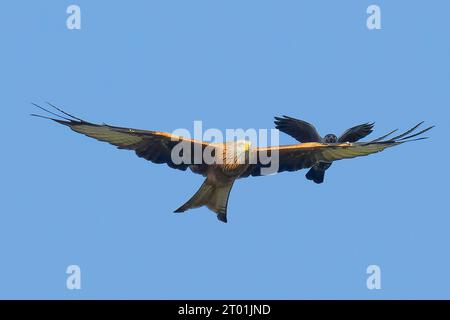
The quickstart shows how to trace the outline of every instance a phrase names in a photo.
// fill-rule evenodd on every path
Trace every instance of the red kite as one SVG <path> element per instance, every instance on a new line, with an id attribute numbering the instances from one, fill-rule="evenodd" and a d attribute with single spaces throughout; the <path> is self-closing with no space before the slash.
<path id="1" fill-rule="evenodd" d="M 266 147 L 262 148 L 252 147 L 249 141 L 243 141 L 219 143 L 211 143 L 189 139 L 163 132 L 143 130 L 91 123 L 71 115 L 64 111 L 52 105 L 60 114 L 48 110 L 36 105 L 36 106 L 58 118 L 54 118 L 33 114 L 35 116 L 50 119 L 68 127 L 74 131 L 95 139 L 109 143 L 121 149 L 134 150 L 137 156 L 158 164 L 164 163 L 172 168 L 185 171 L 188 167 L 192 172 L 202 175 L 206 178 L 198 191 L 184 204 L 174 212 L 183 212 L 189 209 L 205 206 L 215 212 L 220 221 L 227 222 L 227 205 L 230 192 L 235 180 L 243 177 L 266 175 L 266 170 L 276 164 L 274 172 L 293 171 L 312 167 L 321 162 L 328 162 L 368 155 L 406 142 L 425 139 L 425 137 L 411 139 L 433 128 L 427 128 L 417 133 L 412 134 L 421 124 L 421 123 L 402 134 L 383 141 L 396 130 L 377 139 L 367 142 L 324 143 L 320 142 L 310 142 L 291 145 Z M 268 156 L 271 163 L 265 162 Z"/>

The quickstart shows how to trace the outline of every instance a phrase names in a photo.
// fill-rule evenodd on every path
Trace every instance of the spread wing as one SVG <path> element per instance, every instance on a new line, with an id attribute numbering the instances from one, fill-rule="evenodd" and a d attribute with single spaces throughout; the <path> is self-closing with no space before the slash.
<path id="1" fill-rule="evenodd" d="M 35 116 L 52 120 L 69 127 L 74 131 L 95 139 L 109 143 L 121 149 L 133 150 L 140 157 L 155 163 L 166 163 L 169 167 L 181 170 L 186 170 L 193 163 L 196 167 L 196 173 L 203 174 L 206 169 L 206 165 L 201 158 L 202 152 L 195 152 L 195 150 L 202 150 L 211 145 L 205 142 L 188 139 L 163 132 L 152 131 L 112 126 L 104 124 L 94 124 L 73 116 L 62 110 L 52 105 L 50 105 L 65 116 L 58 114 L 35 104 L 37 107 L 59 118 L 60 119 L 33 114 Z M 178 159 L 172 156 L 172 152 L 176 145 L 181 146 L 182 143 L 183 148 L 179 148 L 180 153 Z M 186 161 L 179 161 L 185 151 L 189 154 Z M 194 159 L 194 154 L 200 154 L 200 159 Z"/>
<path id="2" fill-rule="evenodd" d="M 384 140 L 384 139 L 396 132 L 395 130 L 377 139 L 367 142 L 325 144 L 313 142 L 293 145 L 258 148 L 251 154 L 251 166 L 239 177 L 257 176 L 271 174 L 276 172 L 293 171 L 311 167 L 319 161 L 328 162 L 364 156 L 382 151 L 387 148 L 399 145 L 405 142 L 427 139 L 426 137 L 414 138 L 433 128 L 434 126 L 425 129 L 413 134 L 413 132 L 424 122 L 422 122 L 400 135 Z M 272 162 L 268 161 L 272 155 Z M 268 168 L 272 166 L 273 170 Z"/>
<path id="3" fill-rule="evenodd" d="M 281 117 L 276 117 L 274 122 L 277 129 L 293 137 L 298 141 L 303 143 L 310 142 L 320 142 L 321 138 L 319 134 L 313 125 L 307 122 L 297 119 L 286 116 Z"/>
<path id="4" fill-rule="evenodd" d="M 358 125 L 346 130 L 338 139 L 338 142 L 355 142 L 365 137 L 370 134 L 373 130 L 374 123 L 367 123 L 359 125 Z"/>

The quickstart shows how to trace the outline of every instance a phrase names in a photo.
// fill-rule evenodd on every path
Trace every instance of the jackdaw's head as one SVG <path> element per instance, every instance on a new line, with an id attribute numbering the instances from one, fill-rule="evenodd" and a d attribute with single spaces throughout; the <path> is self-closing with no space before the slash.
<path id="1" fill-rule="evenodd" d="M 337 136 L 333 134 L 329 134 L 325 135 L 325 136 L 323 140 L 326 143 L 336 143 L 337 141 Z"/>

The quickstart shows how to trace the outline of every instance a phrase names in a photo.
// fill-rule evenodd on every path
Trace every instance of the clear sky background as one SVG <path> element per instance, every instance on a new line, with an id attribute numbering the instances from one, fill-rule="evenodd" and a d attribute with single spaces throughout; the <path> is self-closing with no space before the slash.
<path id="1" fill-rule="evenodd" d="M 246 298 L 289 299 L 304 298 L 450 298 L 450 233 L 448 152 L 450 56 L 449 27 L 450 1 L 197 1 L 76 1 L 9 1 L 2 4 L 0 15 L 1 146 L 0 215 L 0 298 Z M 422 120 L 438 126 L 429 133 L 431 139 L 400 146 L 369 157 L 336 162 L 326 175 L 325 183 L 319 186 L 303 178 L 306 171 L 239 180 L 232 190 L 228 211 L 229 224 L 220 223 L 206 207 L 178 215 L 171 213 L 190 197 L 202 183 L 203 177 L 147 162 L 131 153 L 82 136 L 56 124 L 28 116 L 36 110 L 29 102 L 43 103 L 48 100 L 87 120 L 137 128 L 167 131 L 193 127 L 193 120 L 202 120 L 205 128 L 273 128 L 273 116 L 285 114 L 313 122 L 321 133 L 340 133 L 350 126 L 376 120 L 374 137 L 396 128 L 405 129 Z M 66 29 L 66 7 L 74 2 L 81 7 L 82 30 Z M 73 264 L 81 266 L 82 290 L 66 290 L 66 267 Z M 366 8 L 373 3 L 381 7 L 382 29 L 371 31 L 366 28 Z M 373 264 L 380 266 L 382 290 L 366 289 L 366 267 Z M 281 136 L 281 143 L 295 143 L 289 136 Z"/>

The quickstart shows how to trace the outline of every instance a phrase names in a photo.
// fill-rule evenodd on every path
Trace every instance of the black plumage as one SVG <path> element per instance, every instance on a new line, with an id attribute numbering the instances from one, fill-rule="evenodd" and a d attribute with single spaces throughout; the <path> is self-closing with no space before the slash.
<path id="1" fill-rule="evenodd" d="M 275 117 L 275 121 L 276 128 L 294 138 L 298 141 L 304 143 L 310 142 L 329 143 L 336 143 L 355 142 L 369 135 L 373 130 L 374 123 L 367 123 L 355 126 L 348 129 L 338 137 L 333 134 L 328 134 L 321 138 L 321 136 L 313 125 L 305 121 L 287 116 Z M 306 178 L 313 181 L 318 184 L 323 183 L 324 179 L 325 171 L 331 166 L 332 162 L 318 162 L 305 174 Z"/>

